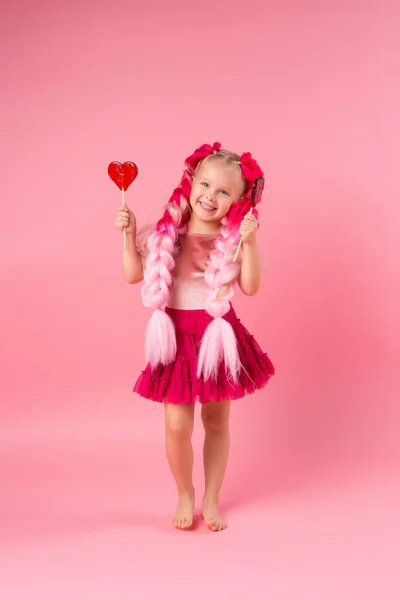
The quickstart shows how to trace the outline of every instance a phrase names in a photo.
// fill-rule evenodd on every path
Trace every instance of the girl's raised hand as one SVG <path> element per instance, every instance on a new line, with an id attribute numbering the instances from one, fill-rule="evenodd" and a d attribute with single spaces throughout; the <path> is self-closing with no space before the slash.
<path id="1" fill-rule="evenodd" d="M 133 213 L 126 204 L 118 208 L 116 215 L 115 222 L 115 226 L 122 232 L 126 227 L 126 234 L 136 234 L 136 219 Z"/>
<path id="2" fill-rule="evenodd" d="M 241 223 L 239 230 L 239 232 L 243 239 L 243 243 L 250 243 L 256 241 L 256 234 L 258 227 L 258 220 L 253 213 L 246 214 Z"/>

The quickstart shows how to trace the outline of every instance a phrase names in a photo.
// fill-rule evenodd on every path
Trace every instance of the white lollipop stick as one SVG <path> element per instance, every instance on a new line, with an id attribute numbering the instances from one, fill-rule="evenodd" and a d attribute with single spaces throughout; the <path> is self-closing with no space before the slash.
<path id="1" fill-rule="evenodd" d="M 123 232 L 124 250 L 127 251 L 127 239 L 126 228 L 125 226 Z M 125 205 L 125 196 L 124 189 L 122 186 L 122 201 L 124 207 Z"/>
<path id="2" fill-rule="evenodd" d="M 243 241 L 243 236 L 241 236 L 239 244 L 236 251 L 235 255 L 233 259 L 233 262 L 237 262 L 238 257 L 240 249 L 242 245 Z M 251 207 L 249 213 L 247 214 L 251 214 L 253 210 L 253 207 Z"/>

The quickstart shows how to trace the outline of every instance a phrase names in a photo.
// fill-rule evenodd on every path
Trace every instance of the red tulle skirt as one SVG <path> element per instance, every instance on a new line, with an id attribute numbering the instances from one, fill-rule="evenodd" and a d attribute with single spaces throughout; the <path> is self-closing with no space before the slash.
<path id="1" fill-rule="evenodd" d="M 270 359 L 261 349 L 256 340 L 242 324 L 232 308 L 223 318 L 230 322 L 236 334 L 239 356 L 242 367 L 237 383 L 230 382 L 225 371 L 225 365 L 221 364 L 218 379 L 214 380 L 203 381 L 197 377 L 197 358 L 203 334 L 212 317 L 204 310 L 180 310 L 165 308 L 175 325 L 177 342 L 177 353 L 175 362 L 165 366 L 159 364 L 153 371 L 149 364 L 139 377 L 133 390 L 141 396 L 155 401 L 180 404 L 190 404 L 198 400 L 202 404 L 212 401 L 234 400 L 245 396 L 263 388 L 275 371 Z"/>

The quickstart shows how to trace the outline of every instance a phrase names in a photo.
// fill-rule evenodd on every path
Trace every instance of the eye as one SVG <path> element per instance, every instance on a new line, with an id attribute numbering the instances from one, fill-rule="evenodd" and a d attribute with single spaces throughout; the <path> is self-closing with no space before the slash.
<path id="1" fill-rule="evenodd" d="M 227 195 L 229 195 L 227 191 L 225 190 L 220 190 L 220 193 Z"/>
<path id="2" fill-rule="evenodd" d="M 208 187 L 208 183 L 204 182 L 202 182 L 201 185 L 205 187 Z"/>

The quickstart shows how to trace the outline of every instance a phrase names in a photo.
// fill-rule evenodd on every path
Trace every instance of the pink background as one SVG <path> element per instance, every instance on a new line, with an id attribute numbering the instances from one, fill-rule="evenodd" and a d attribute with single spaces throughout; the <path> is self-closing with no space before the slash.
<path id="1" fill-rule="evenodd" d="M 399 454 L 400 286 L 398 141 L 400 136 L 398 5 L 387 0 L 235 2 L 131 1 L 17 1 L 1 7 L 1 179 L 2 209 L 0 238 L 1 298 L 1 377 L 0 430 L 3 491 L 0 500 L 0 589 L 5 600 L 16 598 L 154 598 L 169 591 L 174 598 L 201 597 L 211 588 L 217 598 L 250 598 L 252 585 L 275 598 L 354 598 L 354 590 L 374 599 L 387 586 L 386 598 L 397 597 L 394 574 Z M 260 215 L 264 275 L 261 292 L 255 298 L 235 297 L 235 308 L 273 360 L 278 372 L 265 391 L 235 404 L 232 419 L 233 447 L 223 496 L 230 527 L 218 537 L 182 534 L 168 528 L 176 494 L 163 455 L 163 407 L 136 398 L 129 390 L 143 365 L 143 335 L 149 312 L 141 306 L 139 287 L 124 283 L 120 261 L 122 238 L 113 225 L 121 194 L 106 174 L 110 160 L 135 160 L 141 173 L 126 195 L 141 224 L 155 220 L 180 177 L 183 159 L 200 143 L 217 141 L 238 153 L 249 149 L 266 171 L 267 187 Z M 196 480 L 202 485 L 200 458 L 201 429 L 196 427 Z"/>

